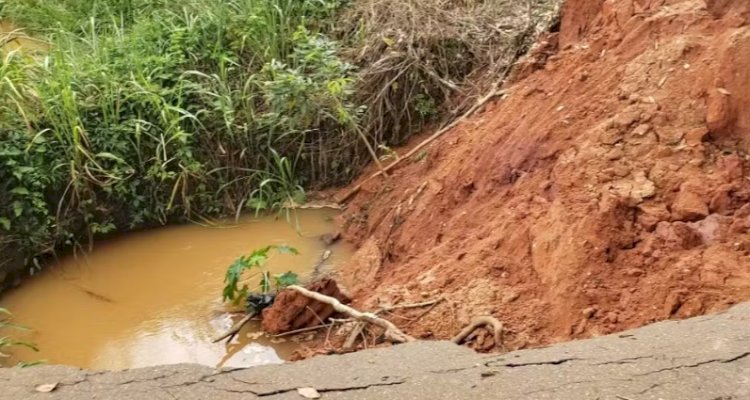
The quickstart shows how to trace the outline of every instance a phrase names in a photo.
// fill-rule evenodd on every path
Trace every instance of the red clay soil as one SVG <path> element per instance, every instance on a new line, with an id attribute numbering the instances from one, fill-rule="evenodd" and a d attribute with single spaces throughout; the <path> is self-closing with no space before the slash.
<path id="1" fill-rule="evenodd" d="M 564 8 L 561 31 L 546 38 L 529 57 L 506 98 L 497 100 L 394 171 L 389 178 L 368 181 L 340 218 L 345 237 L 360 246 L 352 262 L 342 268 L 340 275 L 360 309 L 375 309 L 382 303 L 414 302 L 443 295 L 447 299 L 422 317 L 422 308 L 389 318 L 415 337 L 449 339 L 476 314 L 492 314 L 506 324 L 506 347 L 514 349 L 610 333 L 665 319 L 686 317 L 717 311 L 750 298 L 750 185 L 748 148 L 750 141 L 750 1 L 728 0 L 569 0 Z"/>

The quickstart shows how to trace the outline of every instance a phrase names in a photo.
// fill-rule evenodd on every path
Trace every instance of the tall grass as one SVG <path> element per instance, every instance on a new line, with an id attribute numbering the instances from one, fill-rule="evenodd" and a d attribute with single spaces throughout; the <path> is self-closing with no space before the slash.
<path id="1" fill-rule="evenodd" d="M 35 259 L 60 247 L 89 241 L 98 234 L 215 215 L 237 215 L 245 209 L 260 210 L 303 199 L 303 188 L 341 183 L 351 179 L 372 155 L 366 150 L 400 143 L 429 124 L 457 117 L 508 72 L 511 66 L 539 34 L 555 25 L 561 0 L 510 1 L 373 0 L 0 0 L 0 19 L 8 19 L 51 45 L 42 53 L 0 51 L 0 275 L 12 264 L 34 265 Z"/>
<path id="2" fill-rule="evenodd" d="M 79 243 L 98 234 L 217 214 L 237 214 L 244 209 L 266 209 L 290 200 L 301 201 L 305 185 L 338 183 L 352 176 L 351 157 L 359 157 L 354 129 L 363 110 L 351 101 L 353 67 L 339 58 L 337 44 L 324 36 L 339 0 L 229 0 L 218 2 L 188 0 L 177 2 L 137 0 L 82 1 L 78 0 L 16 0 L 0 3 L 0 18 L 7 18 L 53 44 L 46 53 L 3 52 L 0 68 L 0 246 L 20 252 L 27 262 L 62 245 Z"/>

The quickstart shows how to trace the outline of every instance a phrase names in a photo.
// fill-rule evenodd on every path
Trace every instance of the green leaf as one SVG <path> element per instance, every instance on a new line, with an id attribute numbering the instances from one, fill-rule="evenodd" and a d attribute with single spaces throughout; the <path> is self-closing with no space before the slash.
<path id="1" fill-rule="evenodd" d="M 247 201 L 246 206 L 248 208 L 254 209 L 259 211 L 268 209 L 268 202 L 258 198 L 252 198 Z"/>
<path id="2" fill-rule="evenodd" d="M 28 195 L 31 193 L 24 187 L 16 187 L 10 190 L 11 193 L 19 195 Z"/>
<path id="3" fill-rule="evenodd" d="M 121 158 L 111 153 L 107 152 L 101 152 L 96 154 L 96 158 L 101 158 L 113 160 L 118 162 L 121 163 L 125 164 L 125 161 Z"/>
<path id="4" fill-rule="evenodd" d="M 295 248 L 285 245 L 277 245 L 279 246 L 275 246 L 276 250 L 281 254 L 289 254 L 298 255 L 299 253 Z"/>
<path id="5" fill-rule="evenodd" d="M 14 214 L 16 217 L 20 217 L 23 213 L 23 209 L 24 209 L 23 205 L 21 202 L 15 201 L 14 203 L 13 201 L 13 206 Z"/>
<path id="6" fill-rule="evenodd" d="M 8 218 L 2 217 L 0 217 L 0 226 L 2 226 L 6 231 L 10 230 L 11 226 L 11 222 Z"/>
<path id="7" fill-rule="evenodd" d="M 292 285 L 299 283 L 299 278 L 297 274 L 288 270 L 286 273 L 274 276 L 277 291 Z"/>

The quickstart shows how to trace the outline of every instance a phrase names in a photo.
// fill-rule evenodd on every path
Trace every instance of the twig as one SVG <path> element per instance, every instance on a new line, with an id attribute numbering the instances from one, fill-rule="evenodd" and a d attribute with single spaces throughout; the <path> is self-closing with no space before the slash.
<path id="1" fill-rule="evenodd" d="M 324 322 L 317 313 L 308 305 L 307 307 L 306 305 L 306 309 L 308 309 L 318 321 L 321 324 L 325 324 L 325 320 Z"/>
<path id="2" fill-rule="evenodd" d="M 442 297 L 424 302 L 416 303 L 400 304 L 392 306 L 388 306 L 382 307 L 375 312 L 375 314 L 379 314 L 385 312 L 389 312 L 394 310 L 403 309 L 417 308 L 429 306 L 433 305 L 440 302 L 445 299 L 443 299 Z"/>
<path id="3" fill-rule="evenodd" d="M 491 91 L 481 99 L 464 114 L 420 143 L 415 147 L 392 163 L 384 167 L 380 166 L 380 170 L 367 178 L 337 200 L 337 203 L 343 203 L 359 192 L 365 183 L 381 175 L 385 174 L 396 166 L 402 161 L 409 158 L 441 136 L 455 127 L 461 122 L 469 117 L 488 102 L 495 97 L 505 94 L 505 90 L 499 90 L 498 87 L 502 80 L 500 78 L 493 86 Z"/>
<path id="4" fill-rule="evenodd" d="M 439 298 L 438 300 L 427 309 L 406 325 L 408 327 L 409 327 L 413 324 L 418 321 L 433 310 L 444 298 Z"/>
<path id="5" fill-rule="evenodd" d="M 384 335 L 388 340 L 397 343 L 401 343 L 415 341 L 416 339 L 406 334 L 389 321 L 379 317 L 373 313 L 364 313 L 343 304 L 337 299 L 317 292 L 314 292 L 300 286 L 293 285 L 288 288 L 298 292 L 305 296 L 315 300 L 332 306 L 335 311 L 346 314 L 358 320 L 377 325 L 385 330 Z"/>
<path id="6" fill-rule="evenodd" d="M 363 322 L 357 322 L 352 329 L 349 335 L 343 345 L 343 348 L 347 350 L 353 348 L 357 337 L 361 334 L 363 329 L 365 325 Z"/>
<path id="7" fill-rule="evenodd" d="M 400 304 L 393 306 L 386 306 L 381 308 L 374 312 L 377 315 L 386 312 L 391 312 L 400 309 L 408 309 L 429 306 L 433 306 L 443 300 L 443 298 L 439 298 L 437 299 L 431 300 L 419 303 Z M 354 347 L 357 337 L 363 334 L 364 323 L 358 322 L 352 329 L 343 345 L 343 348 L 348 350 Z M 409 320 L 408 318 L 400 316 L 396 314 L 392 314 L 393 316 Z M 410 320 L 410 324 L 414 322 L 414 320 Z M 366 346 L 366 339 L 365 344 Z"/>
<path id="8" fill-rule="evenodd" d="M 371 157 L 378 167 L 381 173 L 387 176 L 387 172 L 384 168 L 372 146 L 367 139 L 367 138 L 359 127 L 355 125 L 356 130 L 361 139 L 365 145 Z"/>
<path id="9" fill-rule="evenodd" d="M 323 324 L 310 327 L 302 328 L 290 331 L 275 335 L 272 336 L 275 338 L 284 337 L 293 335 L 310 331 L 318 330 L 319 329 L 329 327 L 335 324 L 336 323 L 331 323 L 327 324 Z"/>
<path id="10" fill-rule="evenodd" d="M 232 326 L 228 331 L 218 336 L 212 340 L 212 343 L 216 343 L 228 337 L 227 341 L 231 341 L 234 336 L 240 331 L 242 327 L 254 317 L 257 313 L 249 313 L 239 321 Z"/>
<path id="11" fill-rule="evenodd" d="M 330 257 L 332 253 L 331 249 L 326 249 L 321 256 L 321 257 L 318 262 L 314 266 L 312 270 L 313 271 L 312 276 L 313 276 L 313 280 L 321 275 L 321 268 Z"/>
<path id="12" fill-rule="evenodd" d="M 478 328 L 486 325 L 492 327 L 494 334 L 495 346 L 502 347 L 503 331 L 503 324 L 495 318 L 490 316 L 480 316 L 474 318 L 469 325 L 464 328 L 461 332 L 452 338 L 452 342 L 456 344 L 460 344 L 473 332 Z"/>

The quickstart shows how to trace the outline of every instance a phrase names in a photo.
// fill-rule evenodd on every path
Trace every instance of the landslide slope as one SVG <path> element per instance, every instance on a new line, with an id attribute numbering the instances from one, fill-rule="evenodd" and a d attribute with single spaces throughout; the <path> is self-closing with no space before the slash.
<path id="1" fill-rule="evenodd" d="M 568 0 L 564 7 L 560 31 L 543 39 L 528 57 L 506 95 L 454 129 L 386 178 L 368 181 L 341 218 L 345 236 L 361 245 L 354 260 L 340 272 L 360 308 L 376 307 L 379 302 L 411 301 L 441 295 L 447 299 L 422 317 L 417 309 L 406 319 L 391 318 L 411 333 L 426 338 L 448 338 L 476 314 L 490 313 L 506 323 L 506 346 L 513 349 L 609 333 L 665 319 L 680 318 L 716 311 L 750 298 L 750 186 L 747 154 L 750 138 L 750 5 L 742 0 Z"/>

